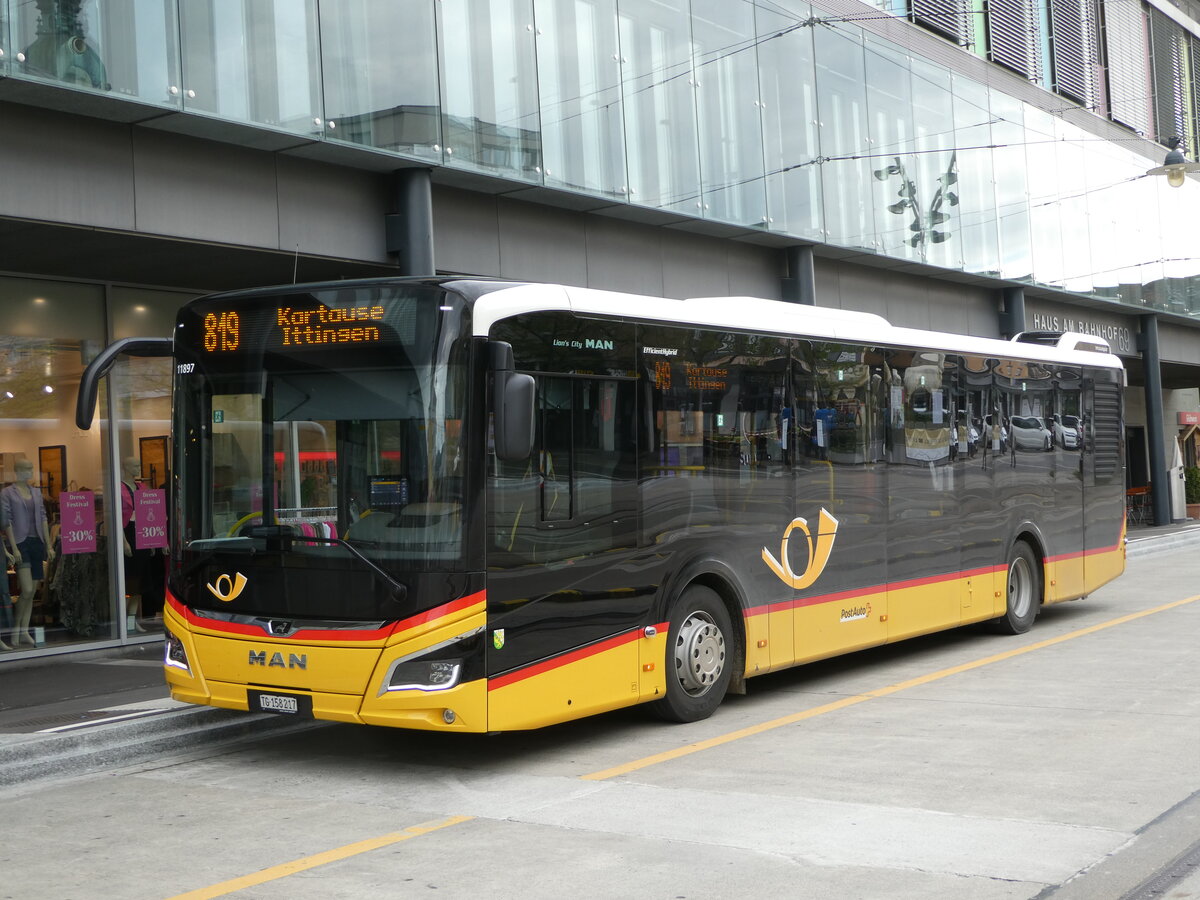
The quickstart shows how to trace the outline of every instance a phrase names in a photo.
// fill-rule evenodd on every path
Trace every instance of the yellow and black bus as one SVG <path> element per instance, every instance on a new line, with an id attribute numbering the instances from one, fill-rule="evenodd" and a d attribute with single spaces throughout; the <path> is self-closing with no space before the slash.
<path id="1" fill-rule="evenodd" d="M 1084 597 L 1124 568 L 1123 369 L 1102 340 L 1082 335 L 1033 334 L 1003 341 L 896 328 L 878 316 L 746 298 L 661 299 L 550 285 L 442 278 L 351 281 L 226 293 L 195 300 L 181 311 L 172 338 L 118 341 L 90 366 L 80 387 L 80 425 L 90 422 L 99 377 L 121 352 L 172 355 L 175 371 L 165 672 L 174 698 L 193 703 L 407 728 L 478 732 L 533 728 L 644 702 L 671 721 L 699 720 L 756 674 L 978 621 L 1013 634 L 1029 630 L 1042 605 Z M 1080 440 L 1041 442 L 1026 433 L 1071 416 Z"/>

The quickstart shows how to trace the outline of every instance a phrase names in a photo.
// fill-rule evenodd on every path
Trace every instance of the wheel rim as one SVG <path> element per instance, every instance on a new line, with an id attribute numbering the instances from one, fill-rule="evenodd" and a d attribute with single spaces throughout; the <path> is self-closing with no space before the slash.
<path id="1" fill-rule="evenodd" d="M 1008 576 L 1008 608 L 1013 615 L 1018 618 L 1025 618 L 1031 609 L 1033 596 L 1033 580 L 1031 567 L 1027 559 L 1019 555 L 1010 565 Z"/>
<path id="2" fill-rule="evenodd" d="M 725 658 L 725 640 L 723 634 L 711 616 L 703 612 L 693 612 L 685 619 L 677 634 L 674 651 L 677 678 L 684 691 L 691 696 L 700 696 L 709 691 L 719 678 L 724 668 Z"/>

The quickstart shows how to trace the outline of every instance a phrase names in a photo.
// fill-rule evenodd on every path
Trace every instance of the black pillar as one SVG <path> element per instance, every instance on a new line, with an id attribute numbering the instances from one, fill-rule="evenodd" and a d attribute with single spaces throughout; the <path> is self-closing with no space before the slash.
<path id="1" fill-rule="evenodd" d="M 816 298 L 814 257 L 811 245 L 797 245 L 786 248 L 788 275 L 782 281 L 782 296 L 785 301 L 808 305 L 817 305 Z"/>
<path id="2" fill-rule="evenodd" d="M 1157 315 L 1142 316 L 1139 342 L 1145 379 L 1144 389 L 1153 517 L 1154 525 L 1168 525 L 1171 521 L 1169 477 L 1165 457 L 1164 419 Z"/>
<path id="3" fill-rule="evenodd" d="M 1025 331 L 1025 306 L 1024 289 L 1020 287 L 1005 287 L 1002 292 L 1002 308 L 999 314 L 999 328 L 1001 336 L 1006 339 L 1010 339 L 1017 334 Z"/>
<path id="4" fill-rule="evenodd" d="M 385 217 L 386 251 L 396 255 L 398 272 L 403 275 L 428 276 L 435 275 L 432 208 L 431 170 L 419 168 L 400 169 L 394 173 L 393 192 L 393 212 Z"/>

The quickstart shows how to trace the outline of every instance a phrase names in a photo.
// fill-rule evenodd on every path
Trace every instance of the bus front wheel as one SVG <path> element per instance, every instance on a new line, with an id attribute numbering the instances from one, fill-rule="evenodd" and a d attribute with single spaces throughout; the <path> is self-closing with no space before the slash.
<path id="1" fill-rule="evenodd" d="M 718 593 L 702 585 L 693 585 L 685 590 L 673 607 L 668 634 L 666 661 L 666 696 L 654 703 L 654 711 L 664 719 L 677 722 L 693 722 L 709 717 L 722 701 L 729 686 L 735 656 L 733 643 L 734 637 L 728 612 Z"/>
<path id="2" fill-rule="evenodd" d="M 994 631 L 1006 634 L 1021 634 L 1030 630 L 1039 611 L 1042 595 L 1041 566 L 1031 547 L 1023 541 L 1015 543 L 1010 555 L 1008 566 L 1006 613 L 992 622 Z"/>

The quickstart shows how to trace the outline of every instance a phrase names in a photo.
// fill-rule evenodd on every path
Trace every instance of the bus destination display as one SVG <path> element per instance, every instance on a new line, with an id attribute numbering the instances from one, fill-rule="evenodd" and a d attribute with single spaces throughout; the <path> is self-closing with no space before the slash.
<path id="1" fill-rule="evenodd" d="M 276 305 L 268 322 L 261 322 L 262 312 L 255 316 L 260 327 L 267 325 L 266 347 L 294 347 L 325 346 L 337 344 L 375 344 L 381 341 L 381 330 L 375 323 L 385 319 L 385 307 L 381 305 L 367 305 L 339 308 L 316 302 L 305 305 Z M 208 312 L 204 315 L 202 345 L 205 352 L 216 354 L 239 351 L 243 343 L 243 329 L 242 314 L 233 310 Z"/>

